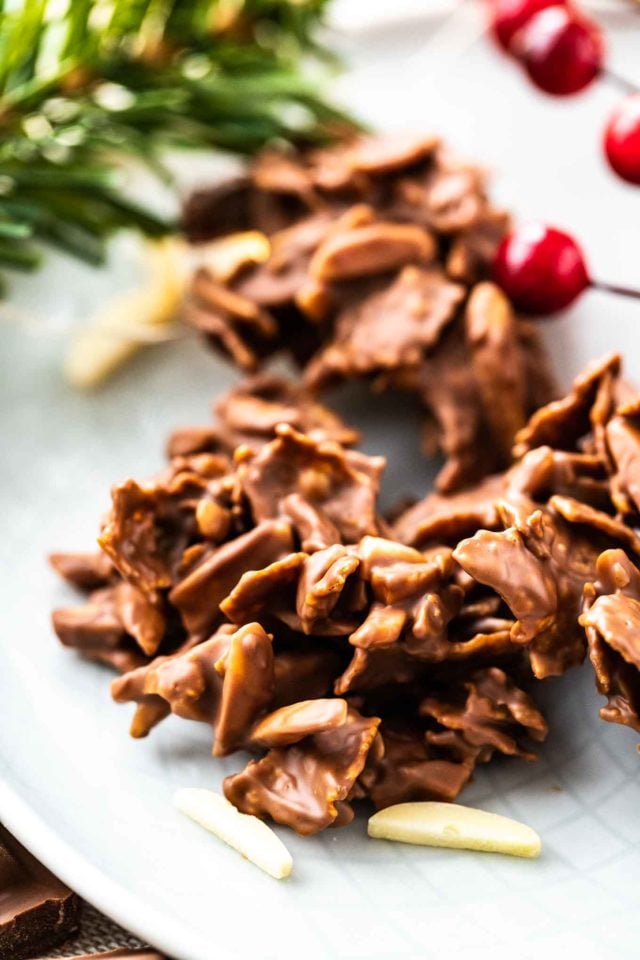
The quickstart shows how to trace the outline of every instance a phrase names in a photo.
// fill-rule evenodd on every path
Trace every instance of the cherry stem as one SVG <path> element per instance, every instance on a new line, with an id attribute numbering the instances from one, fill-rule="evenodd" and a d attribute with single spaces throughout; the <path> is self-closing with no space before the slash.
<path id="1" fill-rule="evenodd" d="M 623 92 L 625 94 L 631 94 L 639 92 L 640 88 L 636 84 L 607 67 L 608 68 L 603 68 L 602 73 L 603 78 Z"/>
<path id="2" fill-rule="evenodd" d="M 590 284 L 592 288 L 617 295 L 638 299 L 640 299 L 640 290 L 620 285 L 606 283 L 592 280 Z"/>

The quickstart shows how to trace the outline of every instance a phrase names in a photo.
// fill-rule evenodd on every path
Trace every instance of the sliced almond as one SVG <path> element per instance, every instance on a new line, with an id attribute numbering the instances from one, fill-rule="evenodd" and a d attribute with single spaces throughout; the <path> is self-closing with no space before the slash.
<path id="1" fill-rule="evenodd" d="M 178 810 L 212 833 L 271 876 L 279 880 L 290 875 L 293 863 L 290 853 L 272 829 L 257 817 L 241 813 L 221 795 L 205 789 L 186 788 L 175 792 L 174 803 Z"/>
<path id="2" fill-rule="evenodd" d="M 313 279 L 321 281 L 343 280 L 362 277 L 398 268 L 408 263 L 427 263 L 435 257 L 436 245 L 432 236 L 423 227 L 413 224 L 378 222 L 332 233 L 319 246 L 311 259 L 309 271 Z"/>
<path id="3" fill-rule="evenodd" d="M 298 741 L 304 737 L 334 729 L 343 725 L 347 721 L 348 705 L 345 700 L 336 698 L 317 698 L 300 702 L 277 709 L 255 724 L 250 735 L 251 740 L 264 746 L 273 747 L 287 746 Z"/>
<path id="4" fill-rule="evenodd" d="M 371 837 L 413 844 L 501 853 L 528 858 L 539 857 L 541 850 L 541 840 L 537 833 L 530 827 L 515 820 L 489 812 L 456 804 L 437 802 L 415 802 L 398 804 L 381 810 L 368 820 L 368 832 Z"/>
<path id="5" fill-rule="evenodd" d="M 266 235 L 258 231 L 247 231 L 233 234 L 200 246 L 197 250 L 198 260 L 211 274 L 215 279 L 221 282 L 226 282 L 233 278 L 240 268 L 252 263 L 260 263 L 268 260 L 271 250 L 271 244 Z"/>
<path id="6" fill-rule="evenodd" d="M 154 343 L 175 338 L 176 330 L 171 328 L 171 321 L 175 318 L 184 287 L 184 279 L 180 267 L 181 247 L 177 241 L 169 238 L 156 243 L 148 243 L 146 248 L 149 276 L 145 285 L 115 297 L 105 305 L 73 339 L 64 364 L 65 377 L 72 386 L 83 389 L 90 389 L 98 385 L 142 347 L 146 343 Z"/>

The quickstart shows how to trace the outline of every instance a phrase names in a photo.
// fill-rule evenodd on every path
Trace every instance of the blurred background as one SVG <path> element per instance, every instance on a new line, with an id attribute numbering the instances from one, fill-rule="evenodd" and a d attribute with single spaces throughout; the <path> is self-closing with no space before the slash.
<path id="1" fill-rule="evenodd" d="M 325 99 L 375 127 L 394 130 L 436 130 L 458 151 L 487 166 L 492 175 L 492 194 L 521 220 L 534 218 L 563 227 L 581 240 L 595 276 L 611 283 L 639 285 L 637 228 L 640 191 L 611 174 L 601 148 L 603 125 L 625 91 L 603 75 L 574 97 L 553 97 L 540 92 L 488 36 L 486 0 L 400 0 L 392 5 L 380 0 L 335 0 L 319 5 L 326 27 L 313 26 L 313 38 L 323 44 L 321 57 L 307 48 L 300 53 L 306 73 Z M 3 272 L 7 290 L 0 304 L 0 317 L 8 323 L 19 323 L 24 337 L 33 339 L 32 348 L 49 352 L 51 363 L 62 367 L 72 333 L 91 319 L 114 291 L 137 287 L 149 266 L 138 236 L 126 231 L 115 236 L 107 248 L 108 270 L 89 266 L 49 246 L 38 273 Z M 117 166 L 118 187 L 124 195 L 167 219 L 178 215 L 180 201 L 194 186 L 209 185 L 240 163 L 227 153 L 204 146 L 201 132 L 189 132 L 199 149 L 187 152 L 170 145 L 162 149 L 162 159 L 179 185 L 176 192 L 139 162 L 144 149 L 145 125 L 139 121 L 142 137 L 137 158 L 134 150 Z M 598 20 L 606 36 L 607 67 L 631 85 L 640 83 L 637 32 L 640 10 L 635 0 L 585 0 L 579 8 Z M 632 331 L 637 306 L 592 292 L 567 317 L 550 324 L 571 339 L 572 366 L 577 369 L 586 358 L 580 345 L 583 326 L 590 326 L 591 353 L 608 348 L 611 331 L 591 315 L 616 312 L 616 328 L 624 340 Z M 66 236 L 46 238 L 98 262 L 101 249 L 70 230 Z M 20 129 L 22 140 L 46 139 L 39 114 Z M 212 136 L 246 151 L 258 146 L 261 138 L 238 143 L 220 124 Z M 295 3 L 290 8 L 309 16 L 314 4 Z M 16 239 L 0 241 L 0 265 L 3 245 L 15 256 Z M 0 151 L 0 175 L 7 163 L 5 143 Z M 118 85 L 110 81 L 109 94 L 118 99 Z M 8 197 L 0 191 L 0 218 Z M 327 50 L 341 63 L 326 63 Z M 72 144 L 76 127 L 65 134 Z M 265 92 L 253 99 L 261 107 Z M 238 109 L 239 96 L 228 109 Z"/>

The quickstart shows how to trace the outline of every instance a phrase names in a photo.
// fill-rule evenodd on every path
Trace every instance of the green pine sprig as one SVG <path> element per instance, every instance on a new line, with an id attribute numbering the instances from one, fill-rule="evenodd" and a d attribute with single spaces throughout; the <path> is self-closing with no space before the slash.
<path id="1" fill-rule="evenodd" d="M 170 177 L 161 160 L 166 147 L 217 148 L 248 155 L 271 141 L 310 142 L 324 139 L 353 121 L 325 100 L 305 68 L 308 61 L 331 61 L 316 37 L 328 0 L 18 0 L 0 0 L 0 268 L 33 269 L 40 263 L 42 242 L 56 245 L 95 265 L 103 262 L 106 238 L 120 227 L 134 227 L 151 236 L 162 235 L 176 226 L 148 209 L 130 201 L 121 191 L 118 173 L 120 161 L 135 158 L 166 180 Z"/>

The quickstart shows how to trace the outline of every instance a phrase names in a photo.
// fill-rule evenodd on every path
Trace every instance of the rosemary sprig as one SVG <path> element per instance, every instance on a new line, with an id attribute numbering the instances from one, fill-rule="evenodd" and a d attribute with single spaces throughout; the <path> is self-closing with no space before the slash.
<path id="1" fill-rule="evenodd" d="M 315 38 L 328 0 L 66 0 L 19 0 L 13 3 L 0 1 L 0 267 L 34 269 L 40 261 L 40 242 L 52 243 L 92 263 L 102 262 L 106 238 L 120 227 L 133 227 L 155 237 L 175 227 L 165 218 L 128 200 L 122 191 L 119 174 L 122 160 L 135 159 L 168 180 L 161 153 L 166 147 L 214 148 L 248 155 L 273 140 L 320 141 L 351 120 L 325 100 L 303 68 L 308 60 L 331 59 Z"/>

